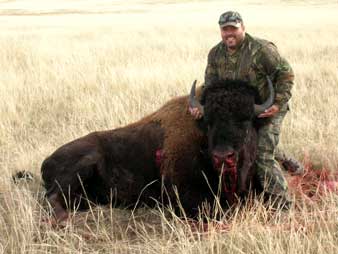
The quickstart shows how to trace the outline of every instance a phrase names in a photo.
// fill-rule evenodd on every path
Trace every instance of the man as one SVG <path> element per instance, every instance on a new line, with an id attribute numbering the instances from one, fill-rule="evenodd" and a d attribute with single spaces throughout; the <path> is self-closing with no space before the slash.
<path id="1" fill-rule="evenodd" d="M 222 14 L 219 19 L 219 23 L 222 41 L 210 50 L 208 57 L 208 61 L 205 73 L 205 86 L 211 85 L 213 80 L 222 79 L 237 79 L 249 81 L 256 90 L 262 102 L 267 98 L 269 92 L 265 76 L 269 76 L 274 84 L 275 92 L 276 93 L 273 105 L 257 117 L 267 119 L 265 124 L 258 129 L 258 152 L 256 163 L 259 181 L 267 194 L 276 205 L 282 205 L 288 209 L 290 203 L 287 192 L 288 187 L 286 179 L 283 177 L 280 166 L 275 159 L 275 151 L 279 140 L 279 136 L 282 122 L 288 110 L 288 102 L 291 96 L 291 89 L 293 85 L 294 77 L 292 69 L 287 61 L 280 56 L 275 45 L 269 41 L 253 37 L 245 32 L 245 28 L 242 18 L 238 12 L 229 11 Z M 203 116 L 197 108 L 190 108 L 191 114 L 197 119 Z"/>

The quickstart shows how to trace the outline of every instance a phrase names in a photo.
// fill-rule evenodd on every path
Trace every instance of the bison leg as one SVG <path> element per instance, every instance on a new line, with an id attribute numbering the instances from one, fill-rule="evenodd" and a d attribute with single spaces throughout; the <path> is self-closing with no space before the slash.
<path id="1" fill-rule="evenodd" d="M 197 219 L 200 216 L 214 217 L 215 216 L 214 212 L 215 212 L 214 208 L 215 204 L 215 200 L 210 191 L 211 190 L 200 188 L 202 189 L 190 189 L 189 191 L 185 191 L 181 192 L 180 197 L 180 204 L 181 204 L 177 210 L 178 213 L 181 213 L 180 209 L 184 208 L 184 212 L 186 216 L 193 219 Z"/>
<path id="2" fill-rule="evenodd" d="M 51 220 L 51 224 L 54 225 L 64 221 L 67 219 L 68 219 L 69 214 L 63 206 L 63 205 L 60 199 L 61 197 L 57 194 L 52 194 L 48 199 L 49 202 L 52 208 L 54 213 L 53 215 L 55 219 L 56 220 Z"/>
<path id="3" fill-rule="evenodd" d="M 46 184 L 49 188 L 46 195 L 53 209 L 56 219 L 64 219 L 68 217 L 67 212 L 67 208 L 73 208 L 84 209 L 88 208 L 93 193 L 87 193 L 87 189 L 90 184 L 93 176 L 98 168 L 102 162 L 101 156 L 95 152 L 84 156 L 73 165 L 63 165 L 52 163 L 46 163 L 43 165 L 57 165 L 59 166 L 50 167 L 44 166 L 42 175 Z M 50 175 L 49 172 L 52 171 L 59 173 L 52 179 L 45 179 L 45 177 Z"/>

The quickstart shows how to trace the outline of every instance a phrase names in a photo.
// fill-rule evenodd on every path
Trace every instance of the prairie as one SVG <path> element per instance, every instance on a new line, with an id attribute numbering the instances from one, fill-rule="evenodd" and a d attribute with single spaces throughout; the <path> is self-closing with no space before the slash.
<path id="1" fill-rule="evenodd" d="M 146 208 L 134 211 L 105 207 L 96 207 L 87 212 L 77 214 L 73 222 L 60 229 L 51 228 L 41 220 L 49 211 L 42 205 L 43 195 L 40 179 L 40 167 L 42 160 L 62 144 L 95 130 L 112 129 L 135 121 L 157 109 L 170 98 L 187 93 L 194 78 L 202 83 L 209 49 L 221 40 L 217 23 L 220 14 L 227 10 L 237 10 L 243 15 L 247 33 L 273 41 L 283 56 L 291 63 L 296 75 L 289 112 L 284 122 L 280 146 L 306 164 L 308 169 L 314 167 L 326 169 L 336 174 L 338 163 L 338 15 L 338 1 L 274 0 L 270 1 L 246 0 L 237 1 L 111 0 L 100 1 L 88 0 L 15 0 L 0 2 L 0 173 L 0 253 L 211 253 L 338 253 L 338 194 L 314 195 L 315 199 L 295 196 L 297 205 L 287 214 L 275 214 L 264 208 L 258 199 L 253 205 L 234 211 L 230 218 L 224 216 L 224 223 L 232 226 L 223 233 L 211 221 L 207 232 L 196 232 L 181 218 L 169 216 L 172 211 Z M 11 182 L 11 175 L 18 170 L 28 170 L 37 175 L 33 181 L 16 185 Z M 315 193 L 320 187 L 314 186 Z"/>

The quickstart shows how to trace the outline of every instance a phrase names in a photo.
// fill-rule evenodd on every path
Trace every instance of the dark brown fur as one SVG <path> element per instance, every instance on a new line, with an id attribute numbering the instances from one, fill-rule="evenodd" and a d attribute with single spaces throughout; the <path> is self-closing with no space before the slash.
<path id="1" fill-rule="evenodd" d="M 188 214 L 192 216 L 196 215 L 198 206 L 204 201 L 213 202 L 214 197 L 208 185 L 203 174 L 208 178 L 212 191 L 217 192 L 219 173 L 212 169 L 208 147 L 208 139 L 200 125 L 193 118 L 188 111 L 188 96 L 183 96 L 171 100 L 157 111 L 134 123 L 118 129 L 91 133 L 62 146 L 44 161 L 41 168 L 48 198 L 55 211 L 57 219 L 64 219 L 66 206 L 84 208 L 88 207 L 88 201 L 100 204 L 114 203 L 132 206 L 137 203 L 153 204 L 155 200 L 159 200 L 161 195 L 161 182 L 163 179 L 170 198 L 172 202 L 175 198 L 172 186 L 176 186 L 179 191 L 181 201 Z M 255 156 L 255 132 L 253 126 L 248 133 L 248 144 L 239 150 L 241 172 L 241 177 L 238 191 L 243 194 L 248 188 L 251 177 L 249 171 Z M 159 150 L 163 151 L 163 159 L 160 166 L 156 162 L 156 152 Z M 227 202 L 225 196 L 222 201 Z M 201 90 L 196 93 L 200 96 Z"/>
<path id="2" fill-rule="evenodd" d="M 187 111 L 188 106 L 186 95 L 172 100 L 165 104 L 161 109 L 139 121 L 119 129 L 91 133 L 64 145 L 59 148 L 43 162 L 41 169 L 43 178 L 47 192 L 47 197 L 51 202 L 53 207 L 61 205 L 65 210 L 67 206 L 73 207 L 78 206 L 84 208 L 88 207 L 87 197 L 92 203 L 106 204 L 112 201 L 116 204 L 133 205 L 138 201 L 149 204 L 153 203 L 153 199 L 158 199 L 161 192 L 161 177 L 175 174 L 172 169 L 176 166 L 176 161 L 183 157 L 190 156 L 196 152 L 203 137 L 203 133 L 198 129 L 194 120 Z M 164 157 L 160 168 L 156 165 L 155 158 L 156 150 L 163 149 Z M 184 177 L 184 168 L 180 169 L 180 175 Z"/>

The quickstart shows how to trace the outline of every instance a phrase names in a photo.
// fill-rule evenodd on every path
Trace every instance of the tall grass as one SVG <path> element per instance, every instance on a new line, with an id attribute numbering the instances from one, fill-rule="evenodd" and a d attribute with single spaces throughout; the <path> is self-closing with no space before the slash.
<path id="1" fill-rule="evenodd" d="M 174 216 L 170 210 L 154 209 L 129 210 L 100 207 L 92 208 L 89 212 L 76 214 L 72 222 L 61 229 L 52 228 L 41 220 L 49 213 L 43 201 L 43 190 L 40 185 L 39 168 L 42 160 L 59 146 L 91 131 L 115 128 L 137 120 L 158 108 L 171 97 L 187 93 L 193 80 L 197 79 L 202 83 L 208 50 L 219 41 L 217 22 L 219 14 L 228 9 L 235 9 L 241 12 L 246 23 L 247 32 L 273 41 L 293 66 L 296 76 L 290 111 L 284 123 L 281 146 L 301 160 L 306 155 L 317 164 L 333 170 L 337 169 L 338 159 L 338 88 L 337 4 L 333 1 L 318 1 L 314 4 L 307 1 L 240 1 L 236 2 L 206 1 L 186 1 L 179 3 L 167 1 L 61 1 L 56 5 L 53 1 L 1 1 L 0 6 L 0 167 L 2 174 L 0 178 L 0 253 L 43 253 L 47 252 L 64 253 L 221 253 L 337 253 L 338 240 L 337 229 L 338 200 L 336 195 L 330 194 L 313 203 L 297 198 L 297 206 L 288 214 L 280 215 L 264 209 L 260 201 L 233 212 L 230 218 L 224 216 L 224 222 L 229 228 L 222 233 L 217 223 L 209 223 L 208 231 L 196 230 L 183 220 Z M 37 179 L 33 182 L 14 185 L 9 178 L 13 172 L 25 169 L 35 172 Z"/>

